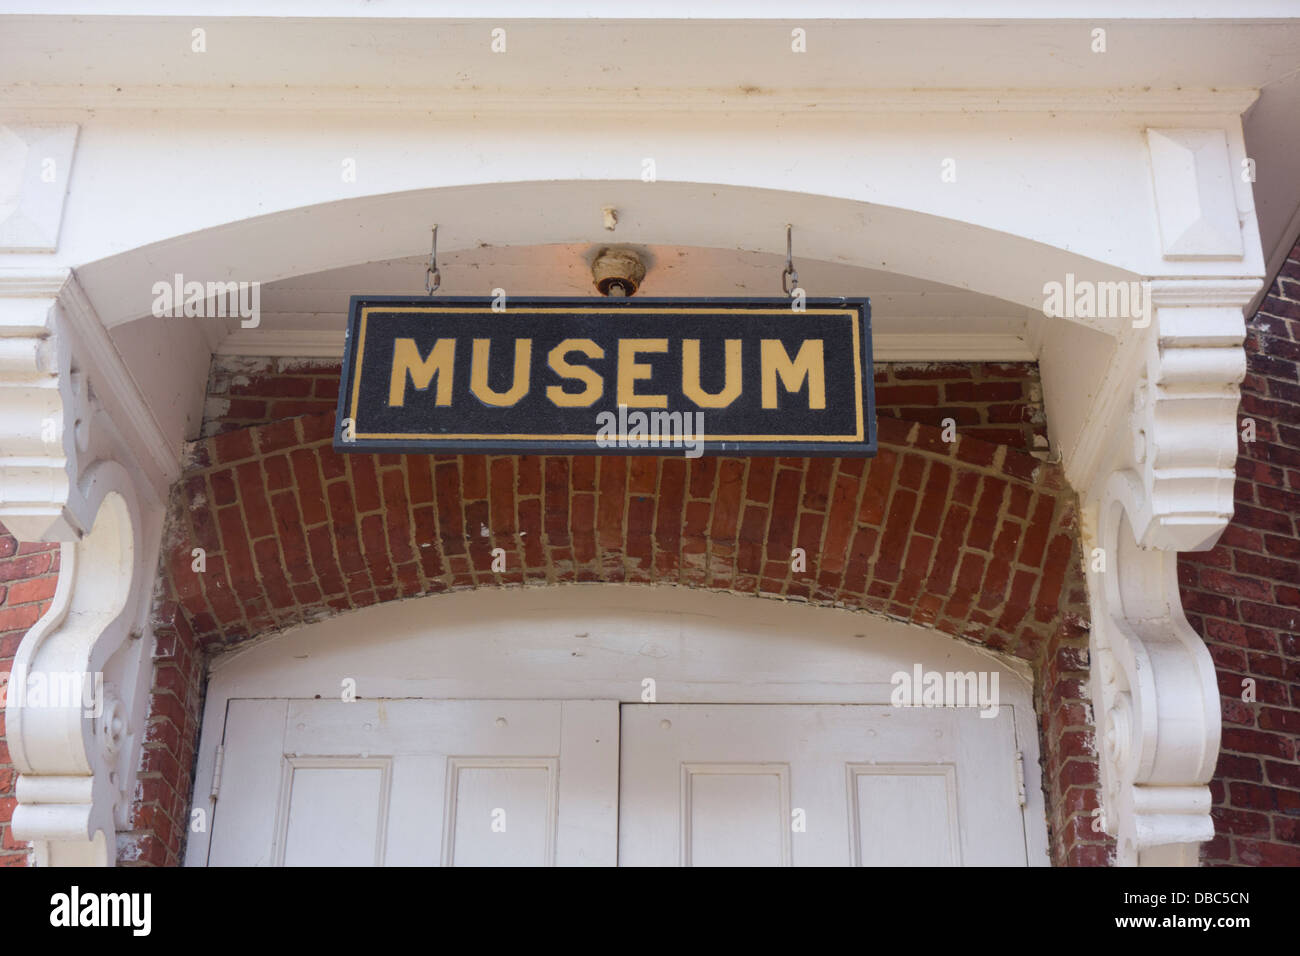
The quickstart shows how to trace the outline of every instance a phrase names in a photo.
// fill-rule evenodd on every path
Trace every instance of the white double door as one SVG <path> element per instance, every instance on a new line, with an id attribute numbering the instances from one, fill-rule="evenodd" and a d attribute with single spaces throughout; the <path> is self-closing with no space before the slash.
<path id="1" fill-rule="evenodd" d="M 1025 865 L 1026 853 L 1011 708 L 985 719 L 975 710 L 815 704 L 634 704 L 581 700 L 233 700 L 229 701 L 208 862 L 216 865 Z"/>

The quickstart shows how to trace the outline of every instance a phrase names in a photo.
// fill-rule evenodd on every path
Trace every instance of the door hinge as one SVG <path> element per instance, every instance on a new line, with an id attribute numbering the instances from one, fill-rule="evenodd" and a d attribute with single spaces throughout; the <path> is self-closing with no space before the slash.
<path id="1" fill-rule="evenodd" d="M 1014 765 L 1016 789 L 1018 804 L 1021 808 L 1027 804 L 1024 759 L 1023 751 L 1015 751 Z"/>
<path id="2" fill-rule="evenodd" d="M 212 783 L 210 797 L 213 801 L 217 800 L 219 792 L 224 758 L 224 744 L 219 744 L 216 751 L 214 765 Z"/>

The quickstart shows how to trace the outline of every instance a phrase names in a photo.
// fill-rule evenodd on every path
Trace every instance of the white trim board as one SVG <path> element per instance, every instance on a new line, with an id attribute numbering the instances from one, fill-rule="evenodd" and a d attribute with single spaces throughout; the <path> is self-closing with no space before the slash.
<path id="1" fill-rule="evenodd" d="M 756 95 L 729 88 L 690 90 L 670 88 L 629 92 L 556 88 L 523 92 L 509 89 L 483 91 L 452 87 L 346 87 L 336 88 L 184 85 L 78 86 L 11 84 L 0 88 L 0 96 L 10 110 L 59 111 L 81 118 L 110 111 L 252 111 L 273 113 L 330 112 L 429 116 L 434 102 L 439 116 L 529 116 L 538 114 L 579 117 L 597 114 L 725 114 L 850 116 L 989 113 L 1204 114 L 1240 115 L 1258 99 L 1258 90 L 1250 88 L 1198 89 L 1047 89 L 979 88 L 926 90 L 864 88 L 840 90 L 788 88 Z"/>

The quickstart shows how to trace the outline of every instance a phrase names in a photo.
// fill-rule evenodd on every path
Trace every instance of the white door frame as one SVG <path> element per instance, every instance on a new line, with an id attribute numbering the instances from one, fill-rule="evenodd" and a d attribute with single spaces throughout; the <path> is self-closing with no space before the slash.
<path id="1" fill-rule="evenodd" d="M 239 698 L 338 698 L 350 677 L 360 698 L 615 700 L 640 704 L 652 679 L 656 701 L 668 703 L 890 703 L 892 674 L 921 665 L 928 670 L 997 672 L 1001 707 L 1012 707 L 1017 747 L 1023 755 L 1026 797 L 1024 823 L 1027 857 L 1032 865 L 1048 865 L 1048 841 L 1031 668 L 1026 662 L 958 641 L 941 633 L 863 613 L 688 589 L 605 584 L 496 591 L 469 591 L 388 603 L 269 636 L 215 658 L 211 665 L 196 770 L 194 807 L 212 817 L 211 782 L 229 700 Z M 185 865 L 202 865 L 208 854 L 208 832 L 190 832 Z"/>

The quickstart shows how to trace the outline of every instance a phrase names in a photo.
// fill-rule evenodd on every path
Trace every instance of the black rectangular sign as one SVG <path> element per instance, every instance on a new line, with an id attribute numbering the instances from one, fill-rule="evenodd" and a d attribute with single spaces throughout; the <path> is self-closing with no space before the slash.
<path id="1" fill-rule="evenodd" d="M 876 445 L 869 304 L 865 298 L 806 299 L 803 311 L 792 307 L 792 299 L 536 298 L 354 296 L 351 301 L 334 445 L 338 451 L 700 455 L 875 455 Z"/>

